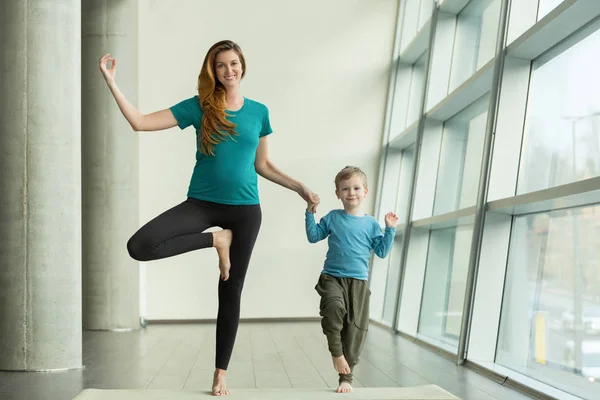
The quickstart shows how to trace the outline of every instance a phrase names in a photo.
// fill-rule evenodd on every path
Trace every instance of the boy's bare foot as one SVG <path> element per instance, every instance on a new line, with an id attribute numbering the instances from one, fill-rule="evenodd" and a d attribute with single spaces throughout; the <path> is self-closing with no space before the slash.
<path id="1" fill-rule="evenodd" d="M 341 382 L 338 387 L 336 391 L 338 393 L 349 393 L 352 391 L 352 387 L 350 383 L 346 382 Z"/>
<path id="2" fill-rule="evenodd" d="M 228 396 L 230 393 L 226 386 L 225 380 L 226 376 L 226 371 L 221 369 L 216 369 L 214 373 L 212 388 L 212 396 Z"/>
<path id="3" fill-rule="evenodd" d="M 350 374 L 351 371 L 349 366 L 344 356 L 343 355 L 339 357 L 332 357 L 333 359 L 334 367 L 337 372 L 344 375 Z"/>
<path id="4" fill-rule="evenodd" d="M 226 229 L 221 231 L 213 232 L 213 247 L 215 247 L 217 251 L 219 259 L 219 268 L 222 280 L 226 281 L 229 277 L 229 272 L 231 264 L 230 261 L 230 248 L 232 241 L 232 230 Z"/>

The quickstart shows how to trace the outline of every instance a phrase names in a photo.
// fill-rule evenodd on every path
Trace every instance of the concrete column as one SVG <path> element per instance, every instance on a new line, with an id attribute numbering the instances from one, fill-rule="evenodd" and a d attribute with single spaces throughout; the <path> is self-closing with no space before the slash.
<path id="1" fill-rule="evenodd" d="M 105 83 L 98 66 L 98 60 L 104 54 L 110 52 L 117 60 L 117 84 L 133 105 L 137 104 L 138 52 L 137 29 L 138 6 L 136 0 L 87 0 L 82 3 L 82 163 L 83 189 L 83 328 L 93 330 L 139 329 L 139 263 L 129 257 L 126 247 L 127 240 L 139 227 L 138 164 L 138 134 L 132 130 L 120 112 Z"/>
<path id="2" fill-rule="evenodd" d="M 80 105 L 81 71 L 81 8 L 79 0 L 3 0 L 0 5 L 0 249 L 0 369 L 33 371 L 78 368 L 82 366 L 81 254 L 81 133 Z"/>

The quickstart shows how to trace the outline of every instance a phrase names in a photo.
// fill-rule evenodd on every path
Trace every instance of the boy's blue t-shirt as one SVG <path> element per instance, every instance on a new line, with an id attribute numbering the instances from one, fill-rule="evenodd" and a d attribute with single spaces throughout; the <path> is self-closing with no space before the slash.
<path id="1" fill-rule="evenodd" d="M 372 251 L 379 257 L 384 258 L 388 255 L 393 243 L 396 229 L 386 227 L 384 235 L 376 219 L 369 215 L 359 216 L 350 215 L 343 210 L 333 210 L 319 220 L 318 225 L 315 221 L 314 214 L 306 210 L 305 215 L 305 224 L 307 237 L 310 243 L 315 243 L 328 237 L 328 249 L 323 269 L 323 273 L 336 277 L 351 278 L 362 280 L 368 280 L 368 262 Z"/>
<path id="2" fill-rule="evenodd" d="M 227 110 L 227 119 L 237 125 L 235 129 L 236 135 L 225 139 L 214 147 L 215 156 L 207 156 L 200 152 L 198 146 L 196 152 L 196 162 L 190 182 L 187 197 L 229 205 L 252 205 L 259 204 L 258 185 L 258 179 L 254 165 L 259 139 L 272 133 L 268 109 L 265 105 L 244 97 L 244 103 L 241 109 L 234 112 Z M 170 109 L 182 130 L 193 124 L 196 130 L 197 144 L 201 139 L 201 123 L 203 114 L 197 95 L 174 105 Z"/>

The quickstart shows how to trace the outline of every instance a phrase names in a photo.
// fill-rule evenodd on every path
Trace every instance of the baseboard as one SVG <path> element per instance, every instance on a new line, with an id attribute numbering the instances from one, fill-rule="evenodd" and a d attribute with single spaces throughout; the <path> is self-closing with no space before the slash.
<path id="1" fill-rule="evenodd" d="M 539 400 L 559 400 L 554 397 L 545 394 L 506 376 L 490 369 L 467 360 L 465 360 L 464 366 L 502 385 L 513 389 L 524 394 Z"/>
<path id="2" fill-rule="evenodd" d="M 455 354 L 445 349 L 436 346 L 423 340 L 405 333 L 398 331 L 396 334 L 422 347 L 426 348 L 435 353 L 456 363 L 457 358 Z"/>
<path id="3" fill-rule="evenodd" d="M 477 373 L 503 386 L 508 387 L 535 399 L 544 400 L 559 400 L 555 398 L 507 377 L 483 366 L 474 363 L 466 359 L 462 366 Z M 396 334 L 422 347 L 429 349 L 437 354 L 456 362 L 457 358 L 456 356 L 457 355 L 435 346 L 411 335 L 398 331 Z M 378 324 L 384 327 L 385 325 Z M 386 327 L 388 329 L 392 328 Z"/>
<path id="4" fill-rule="evenodd" d="M 322 319 L 319 317 L 291 317 L 289 318 L 241 318 L 239 322 L 246 323 L 260 323 L 299 322 L 318 322 Z M 152 324 L 156 325 L 161 324 L 209 324 L 216 323 L 216 319 L 147 319 L 148 324 Z"/>
<path id="5" fill-rule="evenodd" d="M 381 328 L 390 330 L 392 328 L 389 326 L 384 324 L 384 323 L 371 319 L 370 318 L 369 322 L 372 326 L 373 325 L 377 326 Z"/>

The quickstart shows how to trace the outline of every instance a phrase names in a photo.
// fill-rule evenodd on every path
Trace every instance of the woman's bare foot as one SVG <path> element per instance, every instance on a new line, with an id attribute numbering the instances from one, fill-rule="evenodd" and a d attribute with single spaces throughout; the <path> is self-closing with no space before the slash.
<path id="1" fill-rule="evenodd" d="M 214 373 L 212 388 L 212 396 L 228 396 L 230 393 L 226 386 L 225 377 L 226 379 L 226 371 L 221 369 L 216 369 Z"/>
<path id="2" fill-rule="evenodd" d="M 350 383 L 346 382 L 341 382 L 338 387 L 336 391 L 338 393 L 349 393 L 352 391 L 352 387 Z"/>
<path id="3" fill-rule="evenodd" d="M 351 371 L 349 366 L 344 356 L 343 355 L 339 357 L 332 357 L 333 359 L 334 367 L 337 372 L 345 375 L 350 374 Z"/>
<path id="4" fill-rule="evenodd" d="M 218 232 L 213 232 L 213 247 L 215 247 L 217 251 L 219 259 L 219 268 L 222 280 L 226 281 L 229 277 L 229 272 L 231 264 L 230 261 L 230 248 L 232 241 L 232 231 L 228 229 L 217 231 Z"/>

